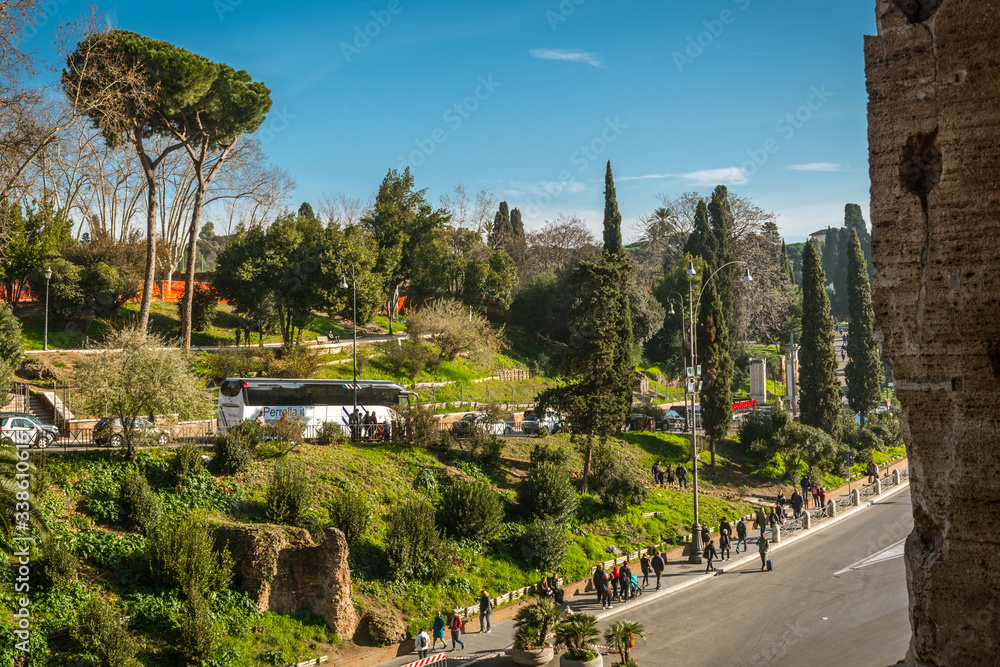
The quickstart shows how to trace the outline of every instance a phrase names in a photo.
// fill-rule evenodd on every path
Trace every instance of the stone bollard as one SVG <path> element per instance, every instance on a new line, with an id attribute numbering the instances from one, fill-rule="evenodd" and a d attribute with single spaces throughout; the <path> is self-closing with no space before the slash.
<path id="1" fill-rule="evenodd" d="M 807 530 L 811 528 L 811 516 L 807 510 L 802 516 L 802 528 Z"/>
<path id="2" fill-rule="evenodd" d="M 898 469 L 895 469 L 892 474 L 893 484 L 895 485 L 899 485 L 900 483 L 900 474 Z"/>
<path id="3" fill-rule="evenodd" d="M 851 506 L 860 506 L 860 494 L 858 489 L 853 489 L 851 492 Z"/>
<path id="4" fill-rule="evenodd" d="M 876 480 L 873 487 L 873 491 L 875 495 L 880 495 L 882 491 L 882 484 L 880 479 L 876 479 Z"/>
<path id="5" fill-rule="evenodd" d="M 775 544 L 780 542 L 781 538 L 780 528 L 778 524 L 772 526 L 771 533 L 772 531 L 771 543 Z"/>
<path id="6" fill-rule="evenodd" d="M 836 517 L 837 511 L 837 506 L 835 500 L 828 500 L 826 508 L 828 517 L 832 518 Z"/>

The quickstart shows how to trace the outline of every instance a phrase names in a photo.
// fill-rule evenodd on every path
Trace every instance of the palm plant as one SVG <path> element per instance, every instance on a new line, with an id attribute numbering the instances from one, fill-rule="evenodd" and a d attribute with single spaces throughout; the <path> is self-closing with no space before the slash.
<path id="1" fill-rule="evenodd" d="M 527 650 L 533 648 L 541 648 L 547 646 L 546 639 L 550 628 L 554 626 L 559 620 L 559 608 L 552 599 L 541 599 L 534 604 L 521 608 L 515 618 L 515 631 L 514 648 L 518 650 Z"/>
<path id="2" fill-rule="evenodd" d="M 587 648 L 599 637 L 596 617 L 586 613 L 576 613 L 562 621 L 555 627 L 555 636 L 557 643 L 564 644 L 567 648 L 566 656 L 568 660 L 585 661 L 594 658 L 595 654 Z"/>
<path id="3" fill-rule="evenodd" d="M 25 526 L 29 528 L 37 529 L 45 535 L 46 527 L 37 501 L 41 490 L 41 476 L 37 472 L 35 466 L 22 460 L 13 446 L 0 447 L 0 509 L 0 536 L 9 540 L 15 527 Z M 23 495 L 26 490 L 29 494 L 30 501 L 24 501 Z M 22 485 L 27 480 L 27 489 Z M 19 470 L 18 463 L 22 464 Z"/>
<path id="4" fill-rule="evenodd" d="M 624 667 L 631 667 L 635 665 L 630 659 L 630 652 L 635 643 L 635 637 L 641 638 L 645 642 L 644 629 L 641 624 L 630 621 L 617 621 L 605 631 L 605 640 L 618 654 L 621 659 L 621 663 L 613 663 L 613 667 L 617 665 Z"/>

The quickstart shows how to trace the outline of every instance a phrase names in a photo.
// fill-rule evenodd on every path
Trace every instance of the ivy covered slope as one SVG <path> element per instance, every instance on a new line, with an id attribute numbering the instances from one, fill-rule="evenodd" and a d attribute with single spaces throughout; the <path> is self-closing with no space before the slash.
<path id="1" fill-rule="evenodd" d="M 32 611 L 37 647 L 33 664 L 60 664 L 72 656 L 101 662 L 109 652 L 132 650 L 144 665 L 181 665 L 196 660 L 219 665 L 281 664 L 318 655 L 344 655 L 360 650 L 349 637 L 334 637 L 323 621 L 304 608 L 294 617 L 259 611 L 234 583 L 231 560 L 206 538 L 218 523 L 284 523 L 308 528 L 315 537 L 326 524 L 343 529 L 349 541 L 355 605 L 360 617 L 373 613 L 396 615 L 413 631 L 440 610 L 474 603 L 483 587 L 495 595 L 536 582 L 543 571 L 558 570 L 567 581 L 585 578 L 610 544 L 625 549 L 675 540 L 691 521 L 691 494 L 644 487 L 653 460 L 681 462 L 686 448 L 682 437 L 661 435 L 610 441 L 595 452 L 591 489 L 597 476 L 607 480 L 594 495 L 579 496 L 581 460 L 566 436 L 498 441 L 483 435 L 457 441 L 434 433 L 422 446 L 398 444 L 297 444 L 256 441 L 253 437 L 225 438 L 216 447 L 142 450 L 132 465 L 115 452 L 90 452 L 36 459 L 39 506 L 48 534 L 33 551 Z M 13 647 L 13 585 L 2 586 L 1 652 Z M 748 509 L 706 494 L 701 515 L 709 524 Z M 127 617 L 124 627 L 107 620 Z M 214 457 L 206 468 L 201 455 Z M 93 638 L 112 637 L 99 646 Z"/>

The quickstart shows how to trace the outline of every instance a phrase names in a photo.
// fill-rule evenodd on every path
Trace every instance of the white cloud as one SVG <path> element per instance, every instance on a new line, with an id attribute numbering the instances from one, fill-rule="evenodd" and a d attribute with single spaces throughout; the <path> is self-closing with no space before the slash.
<path id="1" fill-rule="evenodd" d="M 793 165 L 789 166 L 788 169 L 797 171 L 818 172 L 835 172 L 844 171 L 844 166 L 836 163 L 822 162 L 813 163 Z"/>
<path id="2" fill-rule="evenodd" d="M 602 67 L 602 62 L 596 54 L 576 49 L 558 49 L 536 48 L 530 50 L 529 54 L 533 57 L 541 59 L 554 60 L 562 60 L 587 64 L 597 67 Z"/>
<path id="3" fill-rule="evenodd" d="M 656 174 L 648 174 L 637 176 L 628 176 L 617 178 L 617 181 L 647 180 L 658 179 L 681 179 L 698 186 L 733 185 L 737 186 L 747 184 L 749 180 L 749 175 L 745 169 L 741 167 L 723 168 L 701 170 L 679 174 L 672 173 Z"/>

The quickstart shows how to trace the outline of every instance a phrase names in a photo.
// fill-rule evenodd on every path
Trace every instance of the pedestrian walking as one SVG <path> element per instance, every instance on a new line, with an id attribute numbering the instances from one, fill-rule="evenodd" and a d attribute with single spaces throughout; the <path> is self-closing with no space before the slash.
<path id="1" fill-rule="evenodd" d="M 825 507 L 827 500 L 827 495 L 825 487 L 819 489 L 819 495 L 820 507 Z"/>
<path id="2" fill-rule="evenodd" d="M 740 554 L 739 547 L 742 542 L 744 548 L 744 552 L 748 552 L 747 535 L 747 526 L 743 518 L 741 516 L 736 525 L 737 540 L 736 547 L 736 553 Z"/>
<path id="3" fill-rule="evenodd" d="M 682 464 L 678 464 L 676 471 L 678 483 L 679 488 L 688 489 L 687 480 L 687 470 Z"/>
<path id="4" fill-rule="evenodd" d="M 481 590 L 480 605 L 480 633 L 491 633 L 491 621 L 492 603 L 490 598 L 485 589 Z"/>
<path id="5" fill-rule="evenodd" d="M 666 470 L 666 474 L 667 488 L 672 490 L 675 479 L 675 472 L 672 464 L 668 464 Z"/>
<path id="6" fill-rule="evenodd" d="M 428 649 L 430 642 L 430 638 L 423 627 L 421 628 L 418 634 L 415 638 L 415 649 L 417 650 L 419 659 L 423 659 L 427 657 Z"/>
<path id="7" fill-rule="evenodd" d="M 719 551 L 719 556 L 720 560 L 727 560 L 731 559 L 730 552 L 730 535 L 726 532 L 720 532 Z"/>
<path id="8" fill-rule="evenodd" d="M 653 465 L 651 470 L 653 478 L 653 483 L 657 485 L 662 485 L 662 474 L 661 465 L 658 459 Z"/>
<path id="9" fill-rule="evenodd" d="M 629 561 L 627 558 L 619 571 L 619 584 L 622 600 L 625 601 L 629 599 L 631 591 L 632 573 L 631 569 L 629 565 Z"/>
<path id="10" fill-rule="evenodd" d="M 710 532 L 706 523 L 702 523 L 701 528 L 701 540 L 703 545 L 707 544 L 710 540 Z"/>
<path id="11" fill-rule="evenodd" d="M 241 341 L 241 330 L 238 326 L 235 329 L 235 346 L 239 348 Z"/>
<path id="12" fill-rule="evenodd" d="M 813 484 L 811 488 L 811 493 L 813 500 L 813 507 L 817 508 L 821 507 L 819 499 L 820 494 L 818 485 Z"/>
<path id="13" fill-rule="evenodd" d="M 656 589 L 657 591 L 661 590 L 661 576 L 665 568 L 666 559 L 660 553 L 656 553 L 651 560 L 651 566 L 656 577 Z"/>
<path id="14" fill-rule="evenodd" d="M 609 575 L 610 583 L 612 591 L 612 600 L 617 601 L 619 600 L 619 580 L 620 574 L 618 566 L 614 565 Z"/>
<path id="15" fill-rule="evenodd" d="M 761 559 L 762 565 L 761 569 L 762 571 L 766 569 L 767 557 L 769 550 L 769 544 L 766 537 L 762 536 L 758 542 L 758 549 Z"/>
<path id="16" fill-rule="evenodd" d="M 790 503 L 792 507 L 793 513 L 793 518 L 798 519 L 802 511 L 803 503 L 803 499 L 801 495 L 797 489 L 793 492 Z"/>
<path id="17" fill-rule="evenodd" d="M 444 631 L 446 623 L 442 613 L 438 610 L 432 626 L 432 633 L 433 641 L 431 650 L 435 650 L 437 646 L 437 642 L 440 640 L 442 645 L 442 649 L 446 649 L 447 645 L 445 638 Z"/>
<path id="18" fill-rule="evenodd" d="M 779 490 L 779 492 L 776 499 L 777 504 L 783 506 L 787 502 L 786 498 L 783 493 L 783 490 Z"/>
<path id="19" fill-rule="evenodd" d="M 608 591 L 608 584 L 607 575 L 603 569 L 603 564 L 598 564 L 592 579 L 595 590 L 597 593 L 598 601 L 602 604 L 602 608 L 610 608 L 610 597 Z"/>
<path id="20" fill-rule="evenodd" d="M 640 568 L 643 575 L 642 586 L 644 587 L 648 584 L 648 580 L 649 574 L 651 568 L 650 561 L 648 554 L 644 552 L 640 559 Z"/>
<path id="21" fill-rule="evenodd" d="M 755 529 L 759 528 L 762 537 L 763 536 L 767 525 L 767 517 L 762 507 L 758 509 L 756 513 L 754 522 L 753 526 Z"/>
<path id="22" fill-rule="evenodd" d="M 711 571 L 715 571 L 713 561 L 717 555 L 716 549 L 714 545 L 714 541 L 710 539 L 707 543 L 704 550 L 704 555 L 707 561 L 706 574 Z"/>
<path id="23" fill-rule="evenodd" d="M 453 611 L 451 619 L 449 623 L 449 628 L 451 632 L 452 646 L 452 651 L 456 651 L 456 643 L 461 645 L 463 650 L 465 649 L 465 645 L 460 638 L 463 624 L 460 616 L 457 611 Z"/>
<path id="24" fill-rule="evenodd" d="M 811 482 L 807 475 L 800 480 L 801 494 L 803 498 L 803 503 L 808 498 L 809 494 L 809 490 L 811 486 Z"/>

